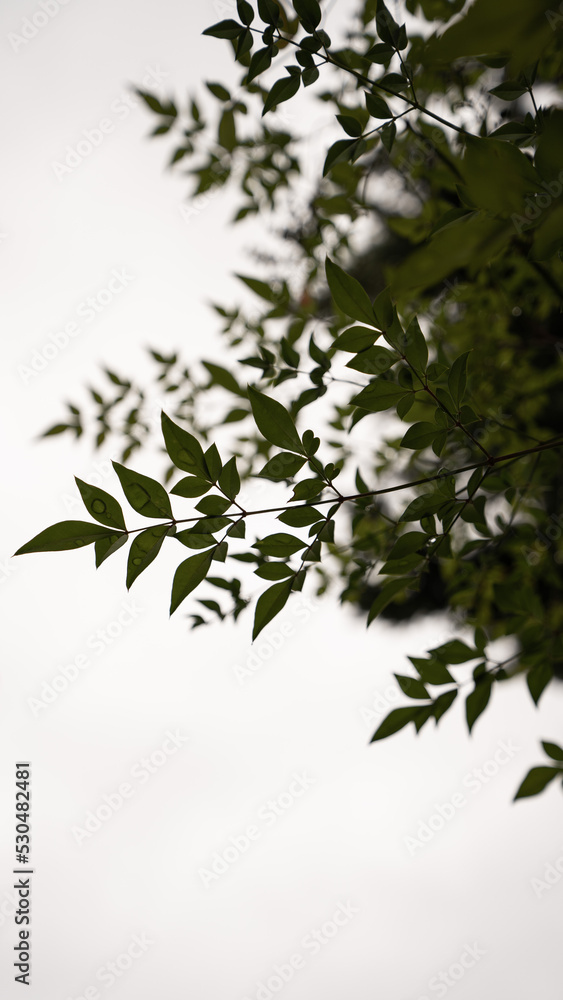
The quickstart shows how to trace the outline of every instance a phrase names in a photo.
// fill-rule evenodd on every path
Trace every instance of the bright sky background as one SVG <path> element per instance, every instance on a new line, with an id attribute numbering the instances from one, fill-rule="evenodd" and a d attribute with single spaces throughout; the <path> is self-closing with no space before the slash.
<path id="1" fill-rule="evenodd" d="M 68 506 L 75 474 L 90 482 L 114 453 L 62 437 L 37 444 L 37 434 L 63 414 L 63 400 L 78 398 L 102 361 L 126 375 L 146 373 L 145 345 L 223 358 L 209 298 L 234 301 L 240 293 L 230 273 L 240 269 L 257 229 L 228 227 L 232 206 L 218 196 L 189 226 L 181 216 L 187 182 L 165 171 L 169 140 L 145 140 L 154 120 L 138 104 L 125 113 L 122 98 L 150 72 L 162 73 L 161 93 L 184 97 L 205 79 L 236 81 L 226 44 L 201 37 L 203 28 L 229 14 L 222 2 L 70 0 L 22 45 L 9 41 L 40 8 L 33 0 L 4 0 L 0 14 L 3 139 L 0 255 L 4 282 L 0 408 L 4 471 L 0 585 L 4 624 L 0 776 L 0 978 L 2 999 L 22 996 L 13 976 L 14 761 L 33 762 L 33 987 L 40 1000 L 148 1000 L 197 996 L 202 1000 L 341 999 L 415 1000 L 436 996 L 560 1000 L 560 922 L 563 882 L 554 868 L 551 888 L 533 888 L 563 853 L 561 791 L 554 786 L 539 798 L 512 805 L 511 798 L 527 768 L 542 761 L 539 739 L 559 739 L 562 693 L 551 688 L 538 711 L 521 682 L 502 689 L 468 739 L 460 700 L 439 725 L 368 746 L 381 717 L 399 700 L 391 673 L 408 671 L 407 654 L 416 655 L 452 635 L 446 623 L 434 619 L 395 629 L 379 624 L 369 629 L 331 598 L 310 609 L 297 597 L 251 648 L 249 615 L 232 625 L 190 631 L 183 612 L 168 620 L 168 590 L 177 558 L 173 551 L 158 560 L 126 595 L 124 551 L 94 572 L 92 551 L 9 558 L 15 549 L 51 522 L 84 515 Z M 114 268 L 131 276 L 120 295 L 35 377 L 25 380 L 18 369 L 76 317 L 81 301 L 107 286 Z M 58 181 L 52 164 L 108 116 L 116 127 L 73 172 Z M 76 829 L 126 782 L 128 796 L 92 835 L 77 842 Z M 48 706 L 34 713 L 31 699 L 38 699 L 64 666 L 72 679 Z M 432 816 L 436 832 L 418 849 L 407 843 Z M 250 827 L 256 839 L 234 861 L 232 842 Z M 230 861 L 216 880 L 201 876 L 225 850 Z M 336 24 L 355 8 L 349 0 L 338 0 L 329 14 Z M 252 656 L 257 669 L 244 685 L 233 672 Z M 157 467 L 140 454 L 134 466 L 150 474 Z M 455 800 L 441 825 L 436 808 Z M 118 482 L 108 475 L 103 486 L 119 495 Z M 312 934 L 325 925 L 327 936 L 314 945 Z M 450 968 L 459 981 L 434 979 Z M 151 775 L 139 762 L 154 755 Z M 267 802 L 280 799 L 277 817 Z"/>

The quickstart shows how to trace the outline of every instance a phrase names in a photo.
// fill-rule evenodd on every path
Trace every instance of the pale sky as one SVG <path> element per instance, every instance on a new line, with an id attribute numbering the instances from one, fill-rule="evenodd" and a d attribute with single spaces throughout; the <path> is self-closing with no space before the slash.
<path id="1" fill-rule="evenodd" d="M 82 399 L 84 384 L 96 384 L 101 361 L 122 373 L 147 376 L 144 346 L 182 350 L 187 359 L 226 359 L 209 299 L 233 302 L 242 297 L 231 272 L 240 270 L 262 227 L 230 228 L 231 202 L 218 196 L 188 225 L 182 216 L 187 181 L 163 169 L 171 148 L 167 139 L 147 141 L 153 117 L 124 100 L 132 83 L 161 79 L 161 92 L 183 99 L 206 79 L 236 82 L 227 44 L 200 37 L 203 28 L 229 14 L 223 2 L 163 0 L 159 3 L 58 1 L 5 0 L 0 13 L 4 146 L 0 219 L 4 341 L 0 399 L 5 477 L 0 565 L 5 640 L 1 733 L 0 978 L 2 999 L 22 996 L 13 969 L 17 928 L 13 920 L 15 760 L 32 763 L 32 994 L 44 1000 L 148 1000 L 196 996 L 204 1000 L 304 1000 L 453 998 L 560 1000 L 559 917 L 563 896 L 560 788 L 513 806 L 512 797 L 528 767 L 543 762 L 540 739 L 559 739 L 562 693 L 552 687 L 537 711 L 521 681 L 499 690 L 469 739 L 461 699 L 439 725 L 368 746 L 373 730 L 400 698 L 391 674 L 408 672 L 408 660 L 453 634 L 445 620 L 425 620 L 397 629 L 378 623 L 369 629 L 332 597 L 308 605 L 297 596 L 251 647 L 251 617 L 190 632 L 185 608 L 168 620 L 168 590 L 179 555 L 173 546 L 126 593 L 124 550 L 95 572 L 92 550 L 9 558 L 15 549 L 53 521 L 81 517 L 73 475 L 120 494 L 117 480 L 106 472 L 113 445 L 94 454 L 88 441 L 36 440 L 39 432 L 62 417 L 64 400 Z M 109 118 L 103 138 L 67 175 L 52 167 Z M 79 329 L 35 377 L 25 376 L 33 358 L 74 322 Z M 92 320 L 83 302 L 110 287 L 107 306 Z M 154 455 L 142 453 L 130 464 L 149 475 L 161 468 Z M 339 0 L 329 12 L 336 29 L 355 4 Z M 329 123 L 322 106 L 312 124 L 321 144 Z"/>

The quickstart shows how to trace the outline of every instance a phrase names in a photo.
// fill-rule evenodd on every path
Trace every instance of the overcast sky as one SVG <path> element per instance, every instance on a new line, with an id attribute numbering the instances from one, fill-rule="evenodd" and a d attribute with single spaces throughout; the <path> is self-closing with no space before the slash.
<path id="1" fill-rule="evenodd" d="M 89 439 L 77 444 L 63 437 L 38 444 L 37 433 L 63 416 L 63 401 L 78 399 L 102 362 L 125 374 L 146 375 L 145 345 L 181 350 L 187 359 L 223 357 L 209 298 L 234 301 L 240 293 L 232 277 L 258 230 L 228 227 L 233 205 L 219 197 L 188 224 L 182 214 L 187 181 L 164 170 L 171 144 L 146 139 L 153 118 L 130 99 L 132 83 L 184 98 L 205 80 L 236 80 L 226 44 L 201 37 L 202 28 L 227 15 L 228 4 L 206 0 L 144 2 L 4 0 L 0 13 L 3 138 L 0 252 L 3 277 L 3 357 L 0 400 L 4 476 L 0 584 L 4 621 L 0 779 L 0 979 L 3 999 L 22 995 L 14 980 L 14 761 L 32 761 L 32 991 L 43 1000 L 153 1000 L 157 997 L 247 1000 L 342 1000 L 413 1000 L 436 996 L 561 1000 L 560 925 L 563 855 L 560 788 L 512 806 L 511 797 L 529 767 L 543 760 L 538 740 L 559 738 L 562 692 L 551 688 L 537 711 L 522 682 L 503 687 L 468 739 L 461 700 L 439 725 L 368 746 L 379 720 L 400 700 L 391 674 L 408 671 L 407 659 L 453 634 L 443 619 L 415 622 L 399 630 L 380 623 L 370 628 L 331 598 L 309 604 L 297 596 L 251 647 L 251 618 L 190 632 L 185 612 L 168 619 L 168 591 L 178 554 L 166 553 L 126 594 L 124 551 L 95 573 L 92 550 L 9 559 L 15 548 L 54 521 L 79 516 L 73 475 L 120 493 L 107 467 L 113 446 L 94 454 Z M 66 173 L 57 167 L 102 120 L 110 120 L 97 146 Z M 105 309 L 90 319 L 84 301 L 110 288 Z M 356 5 L 340 0 L 329 12 L 336 26 Z M 138 455 L 134 467 L 154 474 L 151 456 Z M 59 333 L 74 322 L 79 332 L 65 344 Z M 38 375 L 27 374 L 38 356 L 48 361 Z M 322 108 L 314 122 L 321 139 L 326 117 Z"/>

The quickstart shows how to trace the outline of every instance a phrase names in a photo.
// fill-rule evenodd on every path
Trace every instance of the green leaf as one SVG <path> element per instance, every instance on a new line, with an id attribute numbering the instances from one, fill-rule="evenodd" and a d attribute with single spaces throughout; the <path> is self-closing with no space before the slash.
<path id="1" fill-rule="evenodd" d="M 220 119 L 218 130 L 218 140 L 220 145 L 229 152 L 233 151 L 237 142 L 234 113 L 232 109 L 227 108 L 223 112 Z"/>
<path id="2" fill-rule="evenodd" d="M 403 76 L 401 74 L 392 72 L 385 75 L 377 81 L 377 85 L 396 95 L 400 95 L 401 93 L 409 88 L 409 81 Z"/>
<path id="3" fill-rule="evenodd" d="M 435 700 L 432 714 L 438 724 L 439 719 L 440 719 L 450 707 L 457 696 L 458 692 L 457 689 L 453 689 L 442 694 Z"/>
<path id="4" fill-rule="evenodd" d="M 392 118 L 392 113 L 386 102 L 379 96 L 366 92 L 365 97 L 366 107 L 371 117 L 377 119 L 387 119 Z"/>
<path id="5" fill-rule="evenodd" d="M 427 658 L 408 657 L 408 658 L 419 674 L 424 684 L 439 685 L 452 682 L 455 680 L 446 668 L 445 664 L 434 658 L 426 659 Z"/>
<path id="6" fill-rule="evenodd" d="M 430 697 L 423 683 L 417 678 L 410 677 L 405 675 L 393 674 L 398 682 L 400 687 L 404 694 L 413 699 L 427 699 Z"/>
<path id="7" fill-rule="evenodd" d="M 388 153 L 391 153 L 397 133 L 397 129 L 394 122 L 389 122 L 381 128 L 379 133 L 382 144 Z"/>
<path id="8" fill-rule="evenodd" d="M 298 92 L 301 82 L 301 75 L 293 74 L 274 82 L 265 101 L 262 116 L 280 104 L 292 98 Z"/>
<path id="9" fill-rule="evenodd" d="M 490 137 L 494 138 L 503 139 L 516 142 L 523 145 L 527 145 L 532 137 L 533 133 L 529 126 L 515 121 L 506 123 L 501 126 L 490 133 Z"/>
<path id="10" fill-rule="evenodd" d="M 544 14 L 548 5 L 527 0 L 497 0 L 493 11 L 488 0 L 476 0 L 470 7 L 465 6 L 463 16 L 438 37 L 434 34 L 427 44 L 425 55 L 431 65 L 437 62 L 449 64 L 461 56 L 476 56 L 490 54 L 510 56 L 511 65 L 515 74 L 533 63 L 552 42 L 553 28 Z"/>
<path id="11" fill-rule="evenodd" d="M 206 533 L 211 534 L 220 530 L 224 527 L 229 526 L 232 522 L 230 517 L 222 516 L 209 516 L 201 519 L 194 525 L 194 529 L 199 533 L 205 534 Z"/>
<path id="12" fill-rule="evenodd" d="M 206 493 L 212 488 L 212 484 L 208 481 L 202 479 L 195 476 L 189 476 L 182 479 L 174 486 L 170 492 L 172 494 L 187 498 L 199 497 Z"/>
<path id="13" fill-rule="evenodd" d="M 375 319 L 370 299 L 362 286 L 355 278 L 348 274 L 327 257 L 326 262 L 326 275 L 331 293 L 336 304 L 341 311 L 354 319 L 373 324 Z"/>
<path id="14" fill-rule="evenodd" d="M 528 255 L 529 259 L 533 261 L 547 260 L 552 257 L 563 248 L 563 205 L 557 204 L 548 211 L 535 231 L 533 243 Z"/>
<path id="15" fill-rule="evenodd" d="M 352 398 L 351 403 L 354 405 L 373 412 L 379 412 L 395 406 L 409 392 L 402 387 L 396 384 L 383 378 L 376 378 L 356 396 Z"/>
<path id="16" fill-rule="evenodd" d="M 112 463 L 117 474 L 126 497 L 131 506 L 139 513 L 147 517 L 159 518 L 163 517 L 173 519 L 173 515 L 168 494 L 162 485 L 155 480 L 127 468 L 114 461 Z"/>
<path id="17" fill-rule="evenodd" d="M 281 20 L 281 15 L 280 8 L 276 0 L 258 0 L 258 9 L 261 19 L 267 23 L 276 26 Z"/>
<path id="18" fill-rule="evenodd" d="M 41 532 L 17 550 L 13 555 L 18 555 L 38 552 L 59 551 L 77 548 L 93 543 L 99 539 L 115 538 L 115 531 L 90 522 L 67 520 L 53 525 Z"/>
<path id="19" fill-rule="evenodd" d="M 380 332 L 360 326 L 356 326 L 350 328 L 338 336 L 334 342 L 333 347 L 339 350 L 349 353 L 354 353 L 363 351 L 373 345 L 376 339 L 380 336 Z"/>
<path id="20" fill-rule="evenodd" d="M 316 478 L 312 478 L 301 481 L 295 485 L 291 501 L 305 501 L 312 500 L 320 494 L 326 485 L 323 480 Z"/>
<path id="21" fill-rule="evenodd" d="M 215 494 L 204 497 L 196 506 L 196 509 L 202 513 L 208 515 L 223 515 L 230 507 L 232 502 L 228 499 Z"/>
<path id="22" fill-rule="evenodd" d="M 280 343 L 281 352 L 283 359 L 291 368 L 299 368 L 300 358 L 299 353 L 295 350 L 286 338 L 282 336 Z"/>
<path id="23" fill-rule="evenodd" d="M 204 30 L 201 34 L 222 39 L 236 39 L 243 29 L 240 24 L 232 19 L 226 19 Z"/>
<path id="24" fill-rule="evenodd" d="M 170 101 L 164 104 L 154 95 L 137 88 L 136 93 L 146 104 L 152 111 L 162 116 L 173 118 L 177 116 L 177 107 Z"/>
<path id="25" fill-rule="evenodd" d="M 234 455 L 224 466 L 218 480 L 218 486 L 224 494 L 232 500 L 237 496 L 240 491 L 241 485 L 240 477 L 236 465 L 236 458 Z"/>
<path id="26" fill-rule="evenodd" d="M 222 465 L 219 453 L 216 445 L 214 442 L 204 454 L 204 462 L 214 483 L 217 482 L 222 470 Z"/>
<path id="27" fill-rule="evenodd" d="M 466 700 L 466 714 L 468 729 L 470 733 L 476 721 L 488 705 L 492 691 L 493 679 L 490 674 L 484 674 L 476 681 L 474 689 L 468 696 Z"/>
<path id="28" fill-rule="evenodd" d="M 215 97 L 223 102 L 229 102 L 231 98 L 230 92 L 222 85 L 218 83 L 214 83 L 206 82 L 205 85 L 208 89 Z M 236 27 L 240 30 L 240 26 Z"/>
<path id="29" fill-rule="evenodd" d="M 308 87 L 317 81 L 320 75 L 318 68 L 315 66 L 305 68 L 302 73 L 302 78 L 304 87 Z"/>
<path id="30" fill-rule="evenodd" d="M 222 540 L 215 548 L 212 553 L 212 559 L 221 562 L 225 562 L 228 552 L 228 544 L 226 540 Z"/>
<path id="31" fill-rule="evenodd" d="M 323 177 L 327 175 L 336 164 L 347 161 L 352 159 L 358 147 L 360 139 L 347 139 L 345 140 L 338 140 L 332 144 L 328 151 L 324 162 L 323 171 Z"/>
<path id="32" fill-rule="evenodd" d="M 450 664 L 459 664 L 478 658 L 479 654 L 477 650 L 469 647 L 460 640 L 456 639 L 447 642 L 437 647 L 430 650 L 429 652 L 444 662 Z"/>
<path id="33" fill-rule="evenodd" d="M 126 529 L 122 508 L 116 499 L 100 488 L 89 485 L 75 477 L 82 499 L 90 515 L 102 524 L 122 530 Z"/>
<path id="34" fill-rule="evenodd" d="M 350 136 L 357 138 L 362 135 L 362 126 L 358 119 L 348 115 L 337 115 L 337 120 L 345 132 Z"/>
<path id="35" fill-rule="evenodd" d="M 127 533 L 122 533 L 118 535 L 112 535 L 106 538 L 98 538 L 95 542 L 94 546 L 95 550 L 95 561 L 97 569 L 111 555 L 125 544 L 129 537 Z"/>
<path id="36" fill-rule="evenodd" d="M 429 422 L 419 422 L 410 426 L 400 442 L 401 447 L 408 448 L 416 450 L 425 448 L 431 445 L 439 430 L 436 425 Z"/>
<path id="37" fill-rule="evenodd" d="M 380 328 L 385 331 L 392 326 L 395 316 L 395 310 L 391 298 L 389 286 L 379 293 L 374 302 L 373 307 L 373 312 L 376 318 L 377 323 Z"/>
<path id="38" fill-rule="evenodd" d="M 281 452 L 269 460 L 257 476 L 275 481 L 281 481 L 292 478 L 299 472 L 306 460 L 306 459 L 288 452 Z"/>
<path id="39" fill-rule="evenodd" d="M 502 100 L 511 102 L 516 100 L 525 93 L 527 92 L 527 87 L 520 84 L 514 81 L 506 81 L 490 90 L 489 93 L 501 99 Z"/>
<path id="40" fill-rule="evenodd" d="M 271 66 L 272 58 L 269 48 L 262 48 L 256 51 L 255 51 L 251 59 L 247 76 L 245 81 L 247 85 L 264 72 L 268 70 Z"/>
<path id="41" fill-rule="evenodd" d="M 372 375 L 379 375 L 386 371 L 399 360 L 397 354 L 392 352 L 385 348 L 380 346 L 372 346 L 362 351 L 349 361 L 345 366 L 360 372 Z"/>
<path id="42" fill-rule="evenodd" d="M 466 375 L 467 363 L 470 352 L 466 352 L 458 357 L 454 362 L 448 376 L 448 389 L 457 409 L 459 409 L 465 393 L 466 383 Z"/>
<path id="43" fill-rule="evenodd" d="M 254 19 L 255 13 L 251 4 L 246 0 L 237 0 L 237 12 L 243 24 L 250 25 Z"/>
<path id="44" fill-rule="evenodd" d="M 279 302 L 279 293 L 268 283 L 255 278 L 237 273 L 235 277 L 242 282 L 258 296 L 268 302 L 275 304 Z"/>
<path id="45" fill-rule="evenodd" d="M 156 525 L 140 533 L 133 539 L 128 558 L 126 586 L 128 590 L 135 580 L 154 560 L 160 551 L 164 538 L 169 530 L 167 525 Z"/>
<path id="46" fill-rule="evenodd" d="M 195 437 L 175 423 L 163 412 L 162 417 L 162 430 L 167 452 L 175 466 L 182 471 L 190 473 L 203 479 L 209 479 L 209 471 L 206 466 L 201 446 Z"/>
<path id="47" fill-rule="evenodd" d="M 317 522 L 323 519 L 323 514 L 309 506 L 291 508 L 279 515 L 278 520 L 292 527 L 303 527 Z"/>
<path id="48" fill-rule="evenodd" d="M 290 595 L 292 589 L 293 579 L 276 583 L 265 591 L 258 599 L 255 612 L 253 631 L 252 636 L 253 640 L 257 637 L 262 630 L 284 607 Z"/>
<path id="49" fill-rule="evenodd" d="M 405 510 L 399 517 L 399 522 L 408 521 L 418 521 L 427 516 L 436 513 L 449 502 L 444 497 L 437 493 L 429 493 L 427 494 L 422 494 L 410 503 Z"/>
<path id="50" fill-rule="evenodd" d="M 303 447 L 292 418 L 281 403 L 249 386 L 248 393 L 255 422 L 260 432 L 266 440 L 277 446 L 303 455 Z"/>
<path id="51" fill-rule="evenodd" d="M 369 61 L 380 64 L 388 64 L 394 55 L 394 51 L 393 47 L 383 43 L 377 43 L 367 52 L 366 57 Z"/>
<path id="52" fill-rule="evenodd" d="M 306 31 L 311 31 L 318 27 L 321 20 L 322 14 L 320 6 L 317 0 L 293 0 L 293 7 L 300 18 Z"/>
<path id="53" fill-rule="evenodd" d="M 263 555 L 285 558 L 306 547 L 307 543 L 304 541 L 286 533 L 274 533 L 255 543 L 253 547 L 257 548 L 261 551 Z"/>
<path id="54" fill-rule="evenodd" d="M 241 388 L 232 373 L 223 367 L 207 361 L 202 361 L 202 364 L 207 370 L 211 376 L 211 382 L 226 389 L 232 393 L 241 396 L 246 397 L 246 391 Z"/>
<path id="55" fill-rule="evenodd" d="M 419 324 L 418 320 L 415 316 L 409 324 L 405 332 L 406 345 L 405 354 L 406 358 L 418 372 L 425 372 L 428 360 L 428 349 L 426 341 Z"/>
<path id="56" fill-rule="evenodd" d="M 176 533 L 175 538 L 188 548 L 197 549 L 204 549 L 216 544 L 213 535 L 210 533 L 205 534 L 196 532 L 191 528 Z"/>
<path id="57" fill-rule="evenodd" d="M 287 564 L 276 562 L 277 563 L 268 562 L 259 567 L 255 570 L 255 574 L 261 578 L 269 580 L 275 580 L 277 581 L 294 575 L 294 571 Z"/>
<path id="58" fill-rule="evenodd" d="M 383 585 L 378 595 L 372 603 L 368 615 L 366 623 L 368 627 L 374 619 L 385 609 L 385 607 L 393 601 L 397 595 L 406 589 L 413 586 L 413 580 L 409 577 L 401 579 L 397 579 L 390 581 Z"/>
<path id="59" fill-rule="evenodd" d="M 178 566 L 173 580 L 170 610 L 171 616 L 183 601 L 205 578 L 210 568 L 212 559 L 212 551 L 199 553 L 186 559 Z"/>
<path id="60" fill-rule="evenodd" d="M 543 692 L 553 677 L 553 669 L 549 663 L 545 662 L 537 665 L 528 672 L 526 678 L 527 685 L 534 702 L 537 705 Z"/>
<path id="61" fill-rule="evenodd" d="M 384 0 L 377 0 L 376 9 L 376 29 L 379 36 L 383 42 L 394 47 L 396 46 L 398 40 L 400 28 L 385 5 Z"/>
<path id="62" fill-rule="evenodd" d="M 400 558 L 386 561 L 381 567 L 379 571 L 380 575 L 403 576 L 420 567 L 424 558 L 417 554 L 413 554 Z"/>
<path id="63" fill-rule="evenodd" d="M 563 769 L 555 767 L 542 766 L 535 767 L 530 770 L 521 784 L 513 800 L 515 800 L 536 795 L 542 792 L 553 779 L 563 776 Z"/>
<path id="64" fill-rule="evenodd" d="M 394 734 L 406 726 L 409 722 L 413 721 L 420 710 L 417 706 L 408 706 L 392 710 L 386 718 L 382 722 L 373 736 L 371 742 L 374 742 Z"/>
<path id="65" fill-rule="evenodd" d="M 56 424 L 49 428 L 49 429 L 42 433 L 41 437 L 45 437 L 57 435 L 63 433 L 68 430 L 71 429 L 72 425 L 66 424 Z"/>
<path id="66" fill-rule="evenodd" d="M 422 532 L 413 531 L 402 534 L 393 546 L 388 556 L 388 560 L 395 559 L 399 559 L 417 552 L 425 547 L 429 536 Z"/>
<path id="67" fill-rule="evenodd" d="M 563 762 L 563 749 L 558 745 L 551 742 L 542 741 L 542 746 L 547 755 L 556 761 Z"/>
<path id="68" fill-rule="evenodd" d="M 227 535 L 234 538 L 245 538 L 246 534 L 246 522 L 242 519 L 237 520 L 239 521 L 234 522 L 228 530 Z"/>

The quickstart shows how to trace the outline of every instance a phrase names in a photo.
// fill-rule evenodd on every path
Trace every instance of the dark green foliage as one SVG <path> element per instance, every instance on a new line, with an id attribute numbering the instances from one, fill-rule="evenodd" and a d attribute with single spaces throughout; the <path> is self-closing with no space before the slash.
<path id="1" fill-rule="evenodd" d="M 234 561 L 267 585 L 255 605 L 254 637 L 280 612 L 292 593 L 314 582 L 320 595 L 333 583 L 369 625 L 379 616 L 397 622 L 435 611 L 456 612 L 451 641 L 409 660 L 416 675 L 395 675 L 409 703 L 382 720 L 375 742 L 413 723 L 416 731 L 447 713 L 461 690 L 470 732 L 489 704 L 494 686 L 522 673 L 534 702 L 563 677 L 563 410 L 561 386 L 563 371 L 563 131 L 561 46 L 544 0 L 477 0 L 464 8 L 461 0 L 406 0 L 406 10 L 432 23 L 413 37 L 381 0 L 365 0 L 344 48 L 337 51 L 321 26 L 323 7 L 315 0 L 279 4 L 272 0 L 237 0 L 235 14 L 204 33 L 226 41 L 241 69 L 240 87 L 211 82 L 185 107 L 138 92 L 157 123 L 155 134 L 176 134 L 171 160 L 188 166 L 196 197 L 240 183 L 236 221 L 284 207 L 279 257 L 266 273 L 237 276 L 255 300 L 252 318 L 239 306 L 213 304 L 226 344 L 220 361 L 202 360 L 204 380 L 174 355 L 150 351 L 170 415 L 161 417 L 166 456 L 165 484 L 184 474 L 170 489 L 124 465 L 145 440 L 149 429 L 145 389 L 105 368 L 103 385 L 89 390 L 97 414 L 96 446 L 117 434 L 124 447 L 116 471 L 132 509 L 161 523 L 126 529 L 120 505 L 111 495 L 77 480 L 85 505 L 97 523 L 64 522 L 36 535 L 19 553 L 72 548 L 94 542 L 97 566 L 131 539 L 127 585 L 156 557 L 167 533 L 195 552 L 180 564 L 173 579 L 171 612 L 202 584 L 228 591 L 234 619 L 246 608 L 240 583 L 209 575 Z M 304 196 L 300 180 L 308 154 L 299 129 L 274 111 L 292 98 L 299 116 L 304 87 L 335 115 L 318 184 Z M 245 508 L 245 482 L 269 479 L 280 500 L 268 506 L 272 527 L 260 538 L 252 531 L 254 510 Z M 552 765 L 532 769 L 516 797 L 535 795 L 562 772 L 563 752 L 556 743 L 543 742 Z M 68 414 L 44 435 L 84 434 L 83 410 L 67 403 Z M 225 401 L 224 419 L 205 425 L 206 393 Z M 490 643 L 510 637 L 516 653 L 501 663 L 490 654 Z M 198 600 L 204 610 L 222 621 L 227 611 L 212 595 Z M 539 88 L 553 97 L 553 107 L 538 107 Z M 354 227 L 372 233 L 361 252 Z M 173 514 L 169 493 L 185 508 L 180 519 Z M 211 102 L 217 112 L 207 123 L 204 108 Z M 399 191 L 394 206 L 382 192 Z M 281 522 L 298 534 L 275 531 Z M 288 223 L 286 204 L 298 206 Z"/>

